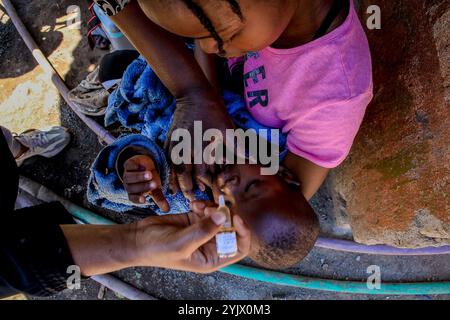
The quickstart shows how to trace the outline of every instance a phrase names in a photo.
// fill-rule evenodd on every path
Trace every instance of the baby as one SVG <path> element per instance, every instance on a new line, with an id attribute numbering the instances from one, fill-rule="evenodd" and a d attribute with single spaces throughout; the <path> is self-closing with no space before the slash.
<path id="1" fill-rule="evenodd" d="M 261 266 L 273 269 L 288 268 L 298 263 L 307 255 L 314 245 L 318 235 L 318 221 L 313 210 L 302 194 L 299 184 L 294 181 L 291 174 L 284 168 L 276 175 L 268 176 L 260 175 L 260 165 L 243 164 L 239 165 L 225 165 L 216 173 L 210 187 L 216 204 L 219 194 L 223 194 L 232 213 L 240 216 L 251 230 L 252 238 L 250 257 Z M 150 197 L 162 211 L 168 211 L 170 207 L 164 193 L 158 168 L 149 153 L 143 150 L 133 149 L 125 153 L 119 160 L 120 176 L 131 201 L 141 204 L 146 202 L 146 196 Z"/>

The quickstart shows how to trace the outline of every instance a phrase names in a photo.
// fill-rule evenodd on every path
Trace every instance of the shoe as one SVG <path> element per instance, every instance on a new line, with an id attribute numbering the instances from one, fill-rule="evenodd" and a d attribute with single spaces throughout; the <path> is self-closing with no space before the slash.
<path id="1" fill-rule="evenodd" d="M 99 80 L 99 66 L 94 71 L 87 76 L 77 87 L 70 91 L 68 97 L 70 101 L 77 105 L 77 106 L 82 113 L 89 116 L 101 116 L 105 114 L 108 103 L 110 92 L 104 88 Z"/>
<path id="2" fill-rule="evenodd" d="M 23 161 L 31 157 L 39 155 L 47 158 L 51 158 L 61 152 L 70 142 L 70 135 L 65 127 L 55 126 L 45 130 L 38 130 L 34 129 L 28 130 L 14 137 L 19 142 L 24 146 L 28 148 L 28 150 L 15 160 L 19 166 L 23 163 Z"/>

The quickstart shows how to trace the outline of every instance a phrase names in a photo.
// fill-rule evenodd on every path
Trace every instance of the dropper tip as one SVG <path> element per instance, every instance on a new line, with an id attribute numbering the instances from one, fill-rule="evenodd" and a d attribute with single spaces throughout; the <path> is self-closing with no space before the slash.
<path id="1" fill-rule="evenodd" d="M 219 202 L 219 206 L 221 206 L 221 207 L 226 205 L 225 203 L 225 199 L 223 195 L 219 195 L 218 202 Z"/>

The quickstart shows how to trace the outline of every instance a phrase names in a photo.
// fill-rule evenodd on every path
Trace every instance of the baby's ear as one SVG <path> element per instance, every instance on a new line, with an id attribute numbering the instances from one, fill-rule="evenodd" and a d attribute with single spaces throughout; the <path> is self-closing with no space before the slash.
<path id="1" fill-rule="evenodd" d="M 300 187 L 301 184 L 300 183 L 295 177 L 291 171 L 286 168 L 282 166 L 281 165 L 278 174 L 283 180 L 289 184 L 296 185 L 294 186 Z"/>

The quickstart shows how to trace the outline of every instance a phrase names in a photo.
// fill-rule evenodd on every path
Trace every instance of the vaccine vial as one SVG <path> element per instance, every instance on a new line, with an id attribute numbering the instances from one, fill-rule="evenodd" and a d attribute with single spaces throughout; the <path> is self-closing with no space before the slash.
<path id="1" fill-rule="evenodd" d="M 226 206 L 224 197 L 221 194 L 219 197 L 219 206 L 217 210 L 223 212 L 226 216 L 226 220 L 225 222 L 216 236 L 216 242 L 217 252 L 220 258 L 228 258 L 232 257 L 236 255 L 238 250 L 237 247 L 237 239 L 235 230 L 232 224 L 232 220 L 230 211 L 228 207 Z"/>

